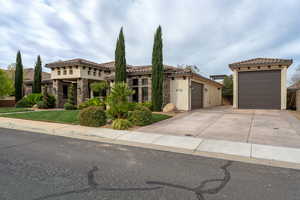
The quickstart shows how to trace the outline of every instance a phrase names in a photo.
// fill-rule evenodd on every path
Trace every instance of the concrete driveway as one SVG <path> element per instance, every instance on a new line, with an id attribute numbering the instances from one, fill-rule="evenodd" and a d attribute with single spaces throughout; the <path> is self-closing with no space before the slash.
<path id="1" fill-rule="evenodd" d="M 211 139 L 215 139 L 263 144 L 278 146 L 295 147 L 300 148 L 300 121 L 293 116 L 289 111 L 273 110 L 251 110 L 233 109 L 230 107 L 221 106 L 208 109 L 203 109 L 180 114 L 170 119 L 145 127 L 139 128 L 138 131 L 174 135 L 198 137 Z"/>

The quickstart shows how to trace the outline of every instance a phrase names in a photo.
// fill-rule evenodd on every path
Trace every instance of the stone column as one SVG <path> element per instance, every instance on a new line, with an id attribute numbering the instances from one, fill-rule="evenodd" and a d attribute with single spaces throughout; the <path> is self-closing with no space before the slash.
<path id="1" fill-rule="evenodd" d="M 296 92 L 296 107 L 297 111 L 300 111 L 300 90 L 299 88 Z"/>
<path id="2" fill-rule="evenodd" d="M 57 79 L 54 79 L 53 82 L 53 94 L 56 100 L 56 107 L 60 108 L 60 107 L 64 106 L 62 105 L 63 101 L 63 94 L 62 81 Z"/>
<path id="3" fill-rule="evenodd" d="M 170 103 L 170 78 L 165 77 L 163 85 L 164 85 L 163 90 L 163 106 L 169 103 Z"/>
<path id="4" fill-rule="evenodd" d="M 142 80 L 140 77 L 138 80 L 138 102 L 142 102 Z"/>
<path id="5" fill-rule="evenodd" d="M 149 78 L 148 81 L 148 101 L 152 101 L 152 78 Z"/>
<path id="6" fill-rule="evenodd" d="M 78 79 L 77 80 L 77 103 L 78 105 L 83 102 L 87 99 L 89 95 L 88 85 L 88 81 L 89 80 L 80 78 Z"/>

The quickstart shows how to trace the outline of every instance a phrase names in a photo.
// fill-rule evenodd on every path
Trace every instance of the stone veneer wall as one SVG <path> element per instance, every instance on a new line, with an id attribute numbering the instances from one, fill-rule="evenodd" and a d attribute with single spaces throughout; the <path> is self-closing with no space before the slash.
<path id="1" fill-rule="evenodd" d="M 88 79 L 78 79 L 77 82 L 77 104 L 79 104 L 83 102 L 88 98 L 89 98 L 89 90 Z"/>
<path id="2" fill-rule="evenodd" d="M 54 97 L 56 98 L 56 107 L 63 107 L 63 88 L 62 84 L 63 85 L 61 80 L 59 80 L 55 79 L 54 81 L 53 79 L 53 89 L 52 89 Z"/>

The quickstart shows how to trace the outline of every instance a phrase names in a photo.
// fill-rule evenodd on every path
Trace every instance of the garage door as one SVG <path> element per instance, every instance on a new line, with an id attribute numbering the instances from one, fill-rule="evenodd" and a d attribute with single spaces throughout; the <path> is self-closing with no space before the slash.
<path id="1" fill-rule="evenodd" d="M 238 77 L 238 107 L 248 109 L 254 108 L 255 109 L 281 109 L 281 75 L 280 70 L 273 70 L 271 71 L 263 71 L 243 72 L 239 72 Z"/>
<path id="2" fill-rule="evenodd" d="M 202 84 L 195 82 L 192 81 L 191 84 L 191 109 L 196 109 L 203 108 L 203 84 Z"/>

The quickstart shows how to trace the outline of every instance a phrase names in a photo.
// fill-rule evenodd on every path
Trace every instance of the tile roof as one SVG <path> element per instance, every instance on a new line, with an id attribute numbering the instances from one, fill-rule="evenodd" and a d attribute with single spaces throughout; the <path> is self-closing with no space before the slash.
<path id="1" fill-rule="evenodd" d="M 293 60 L 291 59 L 287 59 L 269 58 L 253 58 L 255 59 L 251 59 L 243 61 L 237 62 L 230 64 L 229 65 L 230 68 L 233 69 L 237 67 L 251 66 L 256 65 L 272 65 L 276 64 L 281 65 L 285 65 L 290 66 L 292 64 Z"/>
<path id="2" fill-rule="evenodd" d="M 76 58 L 77 59 L 73 59 L 64 61 L 58 61 L 46 64 L 46 67 L 50 68 L 54 68 L 56 67 L 68 65 L 75 64 L 82 64 L 95 67 L 103 69 L 109 69 L 108 66 L 101 64 L 90 61 L 84 59 Z M 106 64 L 108 63 L 103 63 Z"/>

